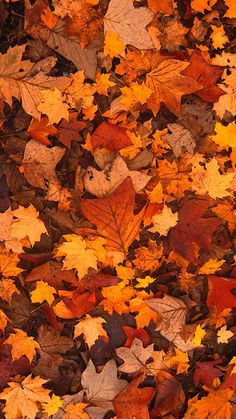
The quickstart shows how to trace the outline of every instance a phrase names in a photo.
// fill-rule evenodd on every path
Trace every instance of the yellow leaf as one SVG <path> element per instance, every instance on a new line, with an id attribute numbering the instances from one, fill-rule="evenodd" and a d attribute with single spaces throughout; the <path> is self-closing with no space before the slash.
<path id="1" fill-rule="evenodd" d="M 156 280 L 156 279 L 149 276 L 144 277 L 146 278 L 136 278 L 136 279 L 138 283 L 138 284 L 135 285 L 135 288 L 146 288 L 152 283 Z"/>
<path id="2" fill-rule="evenodd" d="M 32 303 L 41 303 L 44 301 L 46 301 L 51 305 L 55 299 L 53 294 L 57 292 L 56 291 L 55 288 L 50 286 L 47 282 L 41 281 L 37 281 L 35 290 L 31 292 L 31 299 Z"/>
<path id="3" fill-rule="evenodd" d="M 158 317 L 158 313 L 153 310 L 143 301 L 143 297 L 142 294 L 138 294 L 138 296 L 130 301 L 129 308 L 130 312 L 134 313 L 136 312 L 138 313 L 135 317 L 137 328 L 142 328 L 149 325 L 150 321 L 153 320 L 156 324 Z"/>
<path id="4" fill-rule="evenodd" d="M 217 333 L 217 343 L 228 343 L 228 341 L 233 335 L 234 337 L 234 333 L 233 333 L 229 330 L 227 330 L 227 326 L 225 325 L 219 329 Z"/>
<path id="5" fill-rule="evenodd" d="M 167 361 L 166 360 L 166 365 L 170 367 L 171 368 L 177 368 L 177 374 L 186 373 L 190 365 L 189 364 L 189 358 L 187 352 L 186 353 L 176 348 L 175 349 L 175 353 L 176 355 L 172 357 Z"/>
<path id="6" fill-rule="evenodd" d="M 11 237 L 15 238 L 22 239 L 28 236 L 32 247 L 36 241 L 40 241 L 41 235 L 44 233 L 48 234 L 45 226 L 43 221 L 38 218 L 39 213 L 31 203 L 27 208 L 21 206 L 16 210 L 12 212 L 13 216 L 17 219 L 11 226 Z"/>
<path id="7" fill-rule="evenodd" d="M 140 84 L 136 82 L 132 82 L 129 86 L 129 87 L 126 86 L 120 89 L 122 93 L 122 96 L 120 100 L 121 104 L 122 104 L 124 109 L 128 110 L 134 106 L 139 103 L 142 105 L 146 103 L 148 98 L 150 97 L 153 92 L 150 88 L 147 87 L 144 83 Z"/>
<path id="8" fill-rule="evenodd" d="M 88 269 L 91 268 L 97 269 L 97 259 L 96 254 L 94 250 L 89 248 L 88 247 L 85 240 L 80 236 L 73 234 L 67 234 L 62 237 L 67 241 L 59 245 L 56 253 L 56 257 L 64 257 L 63 264 L 64 269 L 76 269 L 78 273 L 80 279 L 84 277 L 87 273 Z"/>
<path id="9" fill-rule="evenodd" d="M 142 140 L 140 135 L 137 135 L 133 132 L 128 132 L 128 135 L 131 140 L 132 144 L 132 145 L 125 147 L 119 150 L 120 155 L 127 158 L 132 159 L 142 150 L 139 149 L 143 147 L 143 145 Z"/>
<path id="10" fill-rule="evenodd" d="M 32 378 L 31 376 L 27 376 L 21 383 L 15 382 L 9 382 L 8 385 L 10 387 L 5 388 L 1 394 L 0 392 L 0 399 L 6 400 L 6 404 L 3 410 L 5 414 L 6 419 L 19 419 L 23 417 L 31 418 L 35 418 L 36 415 L 39 409 L 38 410 L 37 402 L 50 402 L 49 391 L 41 386 L 48 381 L 38 377 Z"/>
<path id="11" fill-rule="evenodd" d="M 115 83 L 109 80 L 111 74 L 97 74 L 95 81 L 96 81 L 95 86 L 94 84 L 97 93 L 103 95 L 108 95 L 108 89 L 111 87 L 115 86 Z"/>
<path id="12" fill-rule="evenodd" d="M 196 328 L 194 338 L 193 336 L 192 343 L 196 346 L 201 346 L 201 342 L 203 338 L 206 334 L 205 330 L 200 327 L 202 326 L 198 325 Z"/>
<path id="13" fill-rule="evenodd" d="M 232 368 L 231 374 L 236 373 L 236 356 L 234 356 L 229 363 L 229 365 L 234 365 L 233 370 Z"/>
<path id="14" fill-rule="evenodd" d="M 225 33 L 224 28 L 222 25 L 220 27 L 212 26 L 211 27 L 212 31 L 213 31 L 211 35 L 212 43 L 214 48 L 223 48 L 226 43 L 230 41 L 229 40 Z"/>
<path id="15" fill-rule="evenodd" d="M 115 311 L 119 314 L 125 313 L 129 312 L 128 304 L 131 299 L 134 295 L 135 291 L 132 287 L 124 285 L 126 284 L 121 282 L 116 285 L 102 288 L 102 294 L 105 299 L 101 301 L 101 304 L 108 313 L 111 314 Z"/>
<path id="16" fill-rule="evenodd" d="M 214 5 L 216 2 L 216 0 L 192 0 L 191 3 L 191 7 L 197 12 L 204 13 L 206 9 L 207 10 L 211 10 L 211 9 Z"/>
<path id="17" fill-rule="evenodd" d="M 117 275 L 119 278 L 127 281 L 127 285 L 128 284 L 130 280 L 131 282 L 133 278 L 134 280 L 135 274 L 135 270 L 130 267 L 125 266 L 121 265 L 117 265 L 116 268 Z"/>
<path id="18" fill-rule="evenodd" d="M 214 130 L 217 134 L 211 137 L 211 139 L 216 143 L 225 148 L 234 147 L 236 147 L 236 126 L 234 122 L 233 122 L 227 126 L 225 126 L 218 122 L 217 121 Z"/>
<path id="19" fill-rule="evenodd" d="M 89 415 L 86 413 L 84 409 L 86 408 L 87 404 L 80 402 L 81 403 L 72 404 L 68 404 L 65 409 L 65 413 L 63 415 L 63 419 L 89 419 Z"/>
<path id="20" fill-rule="evenodd" d="M 225 262 L 224 258 L 223 260 L 218 261 L 214 259 L 210 259 L 206 262 L 205 262 L 203 266 L 199 269 L 199 273 L 209 275 L 207 274 L 212 274 L 218 271 Z"/>
<path id="21" fill-rule="evenodd" d="M 69 118 L 69 115 L 68 104 L 64 103 L 63 101 L 63 97 L 61 92 L 59 89 L 55 88 L 54 90 L 48 90 L 50 89 L 43 90 L 41 91 L 42 95 L 42 99 L 41 103 L 37 106 L 37 109 L 44 114 L 47 115 L 49 120 L 48 125 L 52 125 L 54 123 L 59 123 L 62 118 L 66 119 L 68 122 Z"/>
<path id="22" fill-rule="evenodd" d="M 161 236 L 166 236 L 171 228 L 175 226 L 178 222 L 178 212 L 173 213 L 171 209 L 165 205 L 164 204 L 163 210 L 152 217 L 152 219 L 153 227 L 152 227 L 147 230 L 154 233 L 158 232 Z"/>
<path id="23" fill-rule="evenodd" d="M 34 337 L 29 336 L 23 331 L 19 329 L 14 329 L 15 334 L 10 334 L 10 335 L 6 340 L 4 343 L 12 346 L 12 350 L 11 352 L 13 361 L 20 358 L 20 357 L 24 355 L 29 359 L 30 363 L 31 363 L 33 359 L 36 354 L 36 348 L 40 348 L 39 344 L 32 338 Z"/>
<path id="24" fill-rule="evenodd" d="M 11 276 L 17 276 L 21 271 L 22 273 L 23 269 L 17 267 L 17 265 L 20 261 L 17 255 L 9 252 L 5 249 L 0 246 L 0 272 L 4 277 L 8 278 Z"/>
<path id="25" fill-rule="evenodd" d="M 111 58 L 118 57 L 120 53 L 123 53 L 125 45 L 123 41 L 119 38 L 119 34 L 116 32 L 107 32 L 105 36 L 104 45 L 104 53 L 107 57 L 108 54 Z"/>
<path id="26" fill-rule="evenodd" d="M 153 189 L 151 192 L 147 192 L 148 196 L 149 199 L 151 203 L 159 203 L 163 202 L 164 198 L 163 189 L 161 183 L 159 182 Z"/>
<path id="27" fill-rule="evenodd" d="M 74 338 L 78 337 L 81 334 L 83 334 L 86 342 L 88 344 L 89 348 L 93 345 L 100 335 L 101 336 L 107 336 L 107 334 L 102 325 L 103 324 L 107 322 L 101 317 L 96 317 L 92 318 L 91 316 L 87 314 L 85 318 L 85 319 L 79 321 L 79 323 L 75 325 L 74 336 Z"/>
<path id="28" fill-rule="evenodd" d="M 56 414 L 61 406 L 63 405 L 63 403 L 59 396 L 55 396 L 53 393 L 51 399 L 48 403 L 42 403 L 44 410 L 48 415 L 48 416 Z"/>

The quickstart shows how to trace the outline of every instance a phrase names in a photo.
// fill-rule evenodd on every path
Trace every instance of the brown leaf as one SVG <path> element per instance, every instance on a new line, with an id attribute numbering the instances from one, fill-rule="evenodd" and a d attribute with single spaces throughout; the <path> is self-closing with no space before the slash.
<path id="1" fill-rule="evenodd" d="M 75 286 L 78 286 L 78 281 L 73 271 L 66 270 L 62 270 L 60 264 L 54 261 L 50 260 L 42 265 L 35 267 L 29 274 L 26 279 L 26 282 L 32 282 L 41 280 L 45 280 L 48 284 L 57 289 L 63 289 L 64 285 L 64 281 L 70 283 Z"/>
<path id="2" fill-rule="evenodd" d="M 135 203 L 135 193 L 132 184 L 131 179 L 128 177 L 116 190 L 114 193 L 107 198 L 99 199 L 90 199 L 81 201 L 82 210 L 84 214 L 90 221 L 96 225 L 98 234 L 104 237 L 107 241 L 105 247 L 110 250 L 121 252 L 125 255 L 130 245 L 138 235 L 139 228 L 143 215 L 143 211 L 141 211 L 135 216 L 133 212 Z"/>
<path id="3" fill-rule="evenodd" d="M 58 130 L 58 138 L 60 142 L 64 144 L 67 148 L 71 148 L 71 142 L 74 141 L 81 141 L 80 131 L 84 129 L 86 127 L 86 123 L 84 121 L 80 121 L 76 120 L 77 116 L 77 112 L 73 112 L 75 113 L 70 113 L 69 120 L 70 121 L 67 121 L 63 119 L 60 124 Z"/>

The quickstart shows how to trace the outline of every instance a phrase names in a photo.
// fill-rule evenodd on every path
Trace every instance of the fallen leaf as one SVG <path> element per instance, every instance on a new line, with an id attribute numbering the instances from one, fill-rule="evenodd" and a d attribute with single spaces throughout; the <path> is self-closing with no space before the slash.
<path id="1" fill-rule="evenodd" d="M 38 217 L 39 213 L 31 203 L 27 208 L 21 206 L 17 209 L 12 212 L 13 215 L 16 219 L 11 226 L 11 233 L 12 237 L 20 239 L 20 240 L 28 236 L 32 247 L 38 240 L 39 242 L 42 234 L 48 234 L 48 233 L 43 221 Z"/>
<path id="2" fill-rule="evenodd" d="M 49 145 L 50 143 L 49 139 L 48 138 L 49 135 L 56 135 L 58 132 L 57 128 L 52 125 L 47 124 L 49 123 L 47 115 L 39 120 L 35 119 L 32 119 L 27 131 L 30 136 L 31 136 L 33 140 L 39 141 L 41 143 L 45 145 Z"/>
<path id="3" fill-rule="evenodd" d="M 210 275 L 208 278 L 208 286 L 209 288 L 207 302 L 208 307 L 216 306 L 218 313 L 221 312 L 226 308 L 231 308 L 236 307 L 236 297 L 233 292 L 236 287 L 236 279 L 227 278 Z"/>
<path id="4" fill-rule="evenodd" d="M 33 359 L 36 354 L 36 349 L 40 348 L 39 347 L 39 344 L 32 338 L 34 337 L 29 336 L 23 331 L 20 329 L 14 329 L 15 334 L 10 334 L 10 336 L 5 340 L 4 344 L 7 344 L 12 346 L 12 360 L 14 361 L 24 355 L 29 359 L 30 363 L 31 363 Z"/>
<path id="5" fill-rule="evenodd" d="M 188 66 L 188 62 L 181 61 L 173 59 L 167 59 L 146 75 L 146 85 L 154 92 L 148 100 L 147 105 L 153 112 L 155 116 L 160 108 L 161 103 L 165 104 L 171 112 L 178 116 L 181 116 L 181 99 L 183 95 L 189 94 L 200 90 L 203 86 L 186 73 L 185 76 L 183 72 Z"/>
<path id="6" fill-rule="evenodd" d="M 151 21 L 154 15 L 153 15 L 152 11 L 144 7 L 134 8 L 132 0 L 111 0 L 106 14 L 104 18 L 104 30 L 105 34 L 108 32 L 114 32 L 118 33 L 120 38 L 124 43 L 125 45 L 130 44 L 140 49 L 145 49 L 154 48 L 150 37 L 146 29 L 146 27 Z"/>
<path id="7" fill-rule="evenodd" d="M 69 114 L 69 121 L 63 120 L 60 123 L 58 129 L 58 138 L 60 142 L 64 144 L 67 148 L 71 148 L 71 142 L 74 141 L 81 141 L 80 131 L 84 129 L 86 127 L 86 123 L 84 121 L 80 121 L 75 118 L 77 118 L 77 114 L 78 113 L 74 112 Z"/>
<path id="8" fill-rule="evenodd" d="M 168 128 L 171 132 L 171 134 L 166 134 L 162 136 L 162 139 L 168 143 L 171 146 L 176 157 L 179 157 L 183 150 L 183 148 L 187 150 L 189 153 L 193 154 L 196 144 L 196 142 L 191 132 L 180 125 L 175 123 L 173 124 L 167 124 Z"/>
<path id="9" fill-rule="evenodd" d="M 50 305 L 52 304 L 55 298 L 54 295 L 56 292 L 56 290 L 45 282 L 43 281 L 37 281 L 35 290 L 31 292 L 31 299 L 32 303 L 42 303 L 43 301 L 47 301 L 49 304 Z"/>
<path id="10" fill-rule="evenodd" d="M 168 234 L 169 230 L 175 226 L 178 222 L 178 213 L 173 213 L 171 209 L 165 205 L 164 206 L 161 212 L 154 215 L 151 220 L 153 224 L 153 227 L 152 227 L 147 230 L 153 233 L 154 233 L 158 232 L 160 235 L 165 236 Z"/>
<path id="11" fill-rule="evenodd" d="M 112 164 L 107 164 L 103 170 L 99 171 L 91 166 L 88 167 L 83 179 L 85 188 L 87 191 L 99 198 L 102 198 L 114 192 L 123 182 L 127 177 L 131 178 L 134 189 L 137 193 L 141 191 L 146 185 L 151 178 L 150 176 L 144 174 L 139 171 L 133 171 L 129 170 L 125 162 L 122 158 L 118 156 Z"/>
<path id="12" fill-rule="evenodd" d="M 233 334 L 230 330 L 227 330 L 227 326 L 225 325 L 218 330 L 217 335 L 217 343 L 220 344 L 227 344 L 230 338 L 234 336 L 234 332 Z"/>
<path id="13" fill-rule="evenodd" d="M 123 128 L 106 122 L 102 122 L 96 129 L 93 133 L 91 137 L 91 142 L 93 150 L 97 148 L 104 147 L 111 151 L 117 151 L 124 147 L 128 146 L 132 144 L 130 139 L 126 133 L 126 130 Z"/>
<path id="14" fill-rule="evenodd" d="M 92 199 L 82 200 L 81 204 L 84 215 L 97 226 L 97 232 L 107 240 L 105 247 L 110 250 L 120 252 L 125 256 L 129 246 L 137 236 L 138 231 L 143 215 L 143 211 L 141 211 L 135 217 L 133 213 L 135 193 L 132 184 L 131 179 L 128 177 L 108 198 L 98 199 L 90 200 Z M 106 213 L 106 218 L 103 217 Z"/>
<path id="15" fill-rule="evenodd" d="M 74 335 L 74 339 L 82 334 L 83 334 L 86 342 L 87 343 L 89 348 L 93 345 L 100 335 L 101 336 L 107 336 L 107 334 L 102 325 L 106 322 L 105 321 L 102 317 L 94 317 L 94 318 L 87 314 L 85 318 L 86 319 L 81 319 L 75 326 Z"/>
<path id="16" fill-rule="evenodd" d="M 6 404 L 3 410 L 6 415 L 6 418 L 9 419 L 13 418 L 16 419 L 22 416 L 26 416 L 32 419 L 37 414 L 38 408 L 36 402 L 42 403 L 43 402 L 50 402 L 49 391 L 41 386 L 47 382 L 39 377 L 32 378 L 31 376 L 27 376 L 21 383 L 13 382 L 9 382 L 8 385 L 0 395 L 0 399 L 6 400 Z"/>
<path id="17" fill-rule="evenodd" d="M 118 370 L 125 373 L 137 373 L 145 370 L 145 365 L 148 359 L 152 356 L 153 350 L 153 344 L 148 346 L 149 347 L 144 348 L 141 340 L 135 337 L 130 348 L 122 347 L 116 349 L 116 354 L 125 362 L 117 368 Z"/>

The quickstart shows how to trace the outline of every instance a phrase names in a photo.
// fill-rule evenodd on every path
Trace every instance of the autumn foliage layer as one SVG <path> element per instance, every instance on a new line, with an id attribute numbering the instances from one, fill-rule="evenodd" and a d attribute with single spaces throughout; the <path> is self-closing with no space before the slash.
<path id="1" fill-rule="evenodd" d="M 236 214 L 234 197 L 236 190 L 236 132 L 234 119 L 236 112 L 236 68 L 234 27 L 236 22 L 236 0 L 46 0 L 0 1 L 0 416 L 7 419 L 110 419 L 230 419 L 236 417 Z"/>

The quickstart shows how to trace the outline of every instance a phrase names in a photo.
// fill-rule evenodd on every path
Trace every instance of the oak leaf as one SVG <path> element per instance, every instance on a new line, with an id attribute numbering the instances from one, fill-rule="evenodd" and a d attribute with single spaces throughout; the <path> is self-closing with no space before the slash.
<path id="1" fill-rule="evenodd" d="M 6 404 L 3 410 L 6 416 L 6 419 L 17 419 L 22 416 L 26 416 L 29 418 L 34 418 L 38 411 L 38 407 L 36 403 L 50 402 L 49 391 L 41 386 L 47 382 L 39 377 L 32 378 L 31 376 L 27 376 L 21 383 L 13 382 L 9 382 L 8 385 L 0 395 L 0 399 L 6 400 Z"/>
<path id="2" fill-rule="evenodd" d="M 130 348 L 125 347 L 121 347 L 116 349 L 116 354 L 125 362 L 117 368 L 118 370 L 125 373 L 136 373 L 140 372 L 145 369 L 145 365 L 149 358 L 152 356 L 154 343 L 148 346 L 149 347 L 144 348 L 141 340 L 135 337 Z"/>
<path id="3" fill-rule="evenodd" d="M 97 226 L 97 232 L 107 240 L 105 247 L 110 250 L 120 252 L 125 256 L 130 245 L 138 235 L 139 227 L 141 223 L 143 215 L 143 211 L 141 211 L 136 215 L 133 214 L 135 202 L 134 203 L 135 196 L 135 192 L 130 178 L 129 177 L 107 198 L 91 200 L 93 199 L 82 200 L 81 204 L 84 215 Z"/>
<path id="4" fill-rule="evenodd" d="M 123 41 L 125 45 L 129 44 L 134 46 L 140 49 L 145 49 L 154 48 L 150 37 L 146 29 L 146 27 L 151 21 L 154 15 L 151 10 L 144 7 L 134 8 L 132 0 L 111 0 L 106 14 L 104 18 L 104 29 L 105 33 L 110 32 L 115 32 L 119 33 L 119 38 Z"/>
<path id="5" fill-rule="evenodd" d="M 107 164 L 101 172 L 97 170 L 91 166 L 88 167 L 83 179 L 85 188 L 87 191 L 99 198 L 102 198 L 114 192 L 122 183 L 128 176 L 131 178 L 132 182 L 134 188 L 137 193 L 141 191 L 146 185 L 151 178 L 151 177 L 139 171 L 132 171 L 128 169 L 127 165 L 123 159 L 119 155 L 112 164 Z"/>
<path id="6" fill-rule="evenodd" d="M 36 354 L 36 348 L 37 350 L 39 348 L 39 344 L 32 338 L 34 337 L 29 336 L 23 331 L 20 329 L 14 329 L 15 334 L 10 334 L 10 336 L 5 340 L 4 344 L 7 344 L 12 346 L 12 359 L 13 361 L 20 358 L 20 357 L 25 355 L 29 360 L 31 364 L 33 359 Z"/>
<path id="7" fill-rule="evenodd" d="M 194 80 L 191 76 L 183 75 L 183 72 L 189 64 L 188 62 L 181 61 L 174 59 L 167 59 L 160 64 L 146 75 L 146 84 L 154 92 L 148 100 L 147 105 L 153 112 L 155 116 L 160 108 L 161 103 L 165 104 L 171 112 L 178 116 L 181 116 L 181 99 L 183 95 L 189 94 L 200 90 L 202 86 L 198 81 Z"/>

